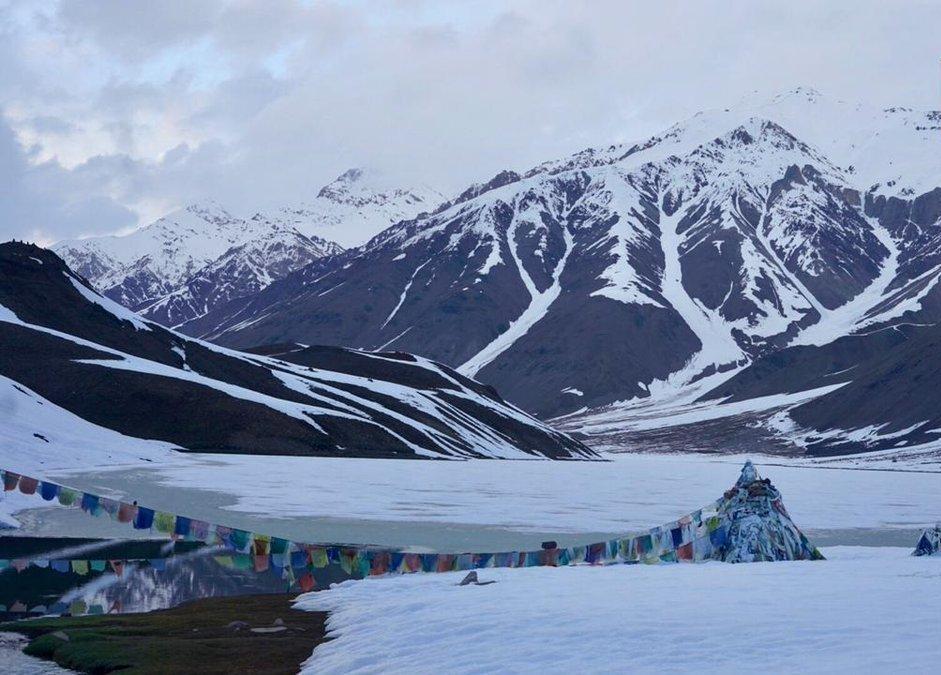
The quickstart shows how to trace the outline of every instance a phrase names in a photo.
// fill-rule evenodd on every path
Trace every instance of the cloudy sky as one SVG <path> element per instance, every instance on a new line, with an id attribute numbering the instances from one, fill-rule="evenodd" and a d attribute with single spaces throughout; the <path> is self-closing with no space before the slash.
<path id="1" fill-rule="evenodd" d="M 644 137 L 704 108 L 732 105 L 750 91 L 770 94 L 804 84 L 836 97 L 876 104 L 938 109 L 941 90 L 940 2 L 775 2 L 507 0 L 389 0 L 333 1 L 245 0 L 0 0 L 0 240 L 14 237 L 47 243 L 66 237 L 127 230 L 191 201 L 211 196 L 237 212 L 302 200 L 349 166 L 374 166 L 407 183 L 421 181 L 450 192 L 505 168 L 522 168 L 587 147 Z"/>

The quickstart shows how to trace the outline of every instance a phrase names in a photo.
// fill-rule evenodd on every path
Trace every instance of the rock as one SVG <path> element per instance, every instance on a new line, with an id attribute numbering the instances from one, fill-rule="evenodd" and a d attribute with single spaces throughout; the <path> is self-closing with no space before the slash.
<path id="1" fill-rule="evenodd" d="M 226 625 L 226 629 L 229 629 L 237 631 L 251 627 L 249 626 L 251 625 L 244 621 L 237 620 L 233 621 Z"/>
<path id="2" fill-rule="evenodd" d="M 463 586 L 479 583 L 478 576 L 476 571 L 470 571 L 458 585 Z"/>
<path id="3" fill-rule="evenodd" d="M 51 636 L 64 641 L 69 642 L 70 640 L 69 636 L 63 631 L 59 630 L 52 633 L 51 632 Z"/>
<path id="4" fill-rule="evenodd" d="M 289 629 L 285 626 L 275 626 L 271 627 L 254 628 L 250 629 L 252 633 L 261 634 L 267 634 L 278 633 L 283 632 Z"/>
<path id="5" fill-rule="evenodd" d="M 476 571 L 470 571 L 465 577 L 458 585 L 461 586 L 472 585 L 476 585 L 481 586 L 496 583 L 496 581 L 492 580 L 484 581 L 480 581 Z"/>

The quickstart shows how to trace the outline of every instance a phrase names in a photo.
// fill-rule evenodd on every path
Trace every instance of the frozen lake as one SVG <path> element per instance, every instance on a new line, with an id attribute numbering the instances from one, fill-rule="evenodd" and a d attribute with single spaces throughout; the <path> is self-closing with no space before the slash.
<path id="1" fill-rule="evenodd" d="M 745 457 L 694 455 L 619 455 L 606 462 L 490 461 L 451 462 L 202 455 L 183 455 L 177 463 L 108 470 L 58 470 L 48 477 L 71 486 L 110 496 L 129 498 L 158 509 L 302 541 L 375 544 L 450 551 L 499 550 L 537 547 L 542 540 L 555 539 L 563 545 L 588 542 L 665 523 L 715 500 L 736 479 Z M 778 487 L 795 522 L 824 545 L 913 545 L 918 530 L 941 519 L 941 473 L 810 466 L 754 457 L 760 472 Z M 43 534 L 127 536 L 134 531 L 104 519 L 92 519 L 77 511 L 41 508 L 22 515 L 26 530 Z"/>

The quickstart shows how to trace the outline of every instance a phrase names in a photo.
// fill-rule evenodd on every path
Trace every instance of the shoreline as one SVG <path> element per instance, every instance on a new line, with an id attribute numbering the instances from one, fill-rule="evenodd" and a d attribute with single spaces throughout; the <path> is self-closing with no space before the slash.
<path id="1" fill-rule="evenodd" d="M 31 640 L 23 651 L 27 655 L 53 662 L 61 667 L 80 672 L 103 672 L 131 668 L 137 673 L 187 672 L 197 674 L 248 672 L 294 675 L 317 647 L 328 640 L 326 628 L 327 614 L 293 608 L 294 596 L 283 594 L 195 600 L 170 609 L 138 614 L 33 619 L 0 624 L 0 631 L 21 633 Z"/>

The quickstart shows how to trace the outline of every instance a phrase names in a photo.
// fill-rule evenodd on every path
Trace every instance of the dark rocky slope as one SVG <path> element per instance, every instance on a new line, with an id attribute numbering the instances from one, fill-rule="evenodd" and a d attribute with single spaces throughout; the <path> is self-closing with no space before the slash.
<path id="1" fill-rule="evenodd" d="M 494 391 L 433 362 L 403 354 L 367 354 L 338 349 L 298 348 L 269 356 L 236 352 L 199 342 L 144 320 L 96 293 L 52 252 L 23 243 L 0 244 L 0 375 L 93 424 L 133 437 L 167 441 L 185 450 L 241 453 L 389 457 L 592 457 L 589 449 L 505 403 Z"/>

